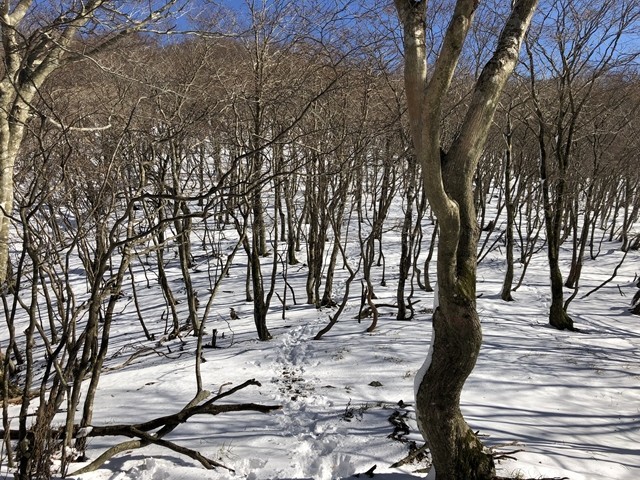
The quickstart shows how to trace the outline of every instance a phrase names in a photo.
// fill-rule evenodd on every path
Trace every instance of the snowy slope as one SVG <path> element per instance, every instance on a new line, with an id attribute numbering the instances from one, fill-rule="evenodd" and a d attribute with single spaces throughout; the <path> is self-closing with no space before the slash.
<path id="1" fill-rule="evenodd" d="M 365 334 L 369 319 L 358 322 L 359 290 L 354 295 L 338 324 L 320 341 L 312 340 L 316 332 L 325 325 L 332 310 L 318 311 L 304 304 L 292 305 L 283 319 L 281 305 L 274 300 L 269 320 L 273 341 L 259 342 L 254 331 L 251 304 L 244 301 L 244 261 L 240 257 L 215 302 L 216 308 L 206 327 L 218 329 L 218 349 L 204 349 L 202 372 L 205 388 L 217 394 L 254 377 L 263 386 L 247 388 L 224 400 L 231 403 L 252 402 L 283 407 L 274 413 L 238 412 L 211 417 L 199 416 L 178 427 L 167 439 L 194 449 L 236 470 L 234 474 L 223 469 L 208 471 L 194 461 L 154 445 L 120 454 L 97 471 L 79 477 L 87 480 L 236 479 L 324 479 L 347 478 L 375 467 L 375 479 L 424 478 L 424 462 L 390 468 L 407 454 L 410 441 L 420 443 L 412 404 L 414 379 L 428 352 L 433 294 L 418 292 L 417 317 L 412 321 L 395 321 L 393 309 L 383 308 L 377 330 Z M 569 309 L 581 333 L 560 332 L 547 326 L 548 284 L 543 252 L 532 262 L 524 284 L 514 295 L 516 301 L 508 304 L 499 299 L 504 266 L 498 250 L 483 261 L 479 268 L 478 306 L 484 327 L 484 343 L 479 362 L 463 393 L 463 410 L 470 425 L 481 432 L 487 445 L 509 455 L 500 465 L 501 474 L 527 477 L 567 477 L 572 480 L 601 479 L 636 480 L 640 475 L 640 319 L 627 313 L 640 254 L 631 252 L 615 280 L 585 300 L 578 296 Z M 94 425 L 138 422 L 179 411 L 196 394 L 195 363 L 196 338 L 190 336 L 164 343 L 146 341 L 125 297 L 115 326 L 107 370 L 102 378 L 95 409 Z M 596 261 L 586 262 L 582 283 L 584 292 L 606 279 L 622 256 L 612 243 Z M 380 303 L 395 302 L 395 237 L 388 238 L 387 287 L 375 286 Z M 143 294 L 145 315 L 159 317 L 159 287 L 151 285 Z M 123 438 L 90 438 L 88 456 L 93 459 Z M 401 441 L 394 439 L 390 417 L 402 417 L 411 430 Z M 302 297 L 305 269 L 288 278 Z M 240 319 L 228 320 L 230 306 L 238 312 Z"/>

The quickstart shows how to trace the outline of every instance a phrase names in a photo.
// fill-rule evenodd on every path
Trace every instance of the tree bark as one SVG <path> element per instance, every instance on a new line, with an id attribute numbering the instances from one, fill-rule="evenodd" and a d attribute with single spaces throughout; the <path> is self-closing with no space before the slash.
<path id="1" fill-rule="evenodd" d="M 451 305 L 437 308 L 433 318 L 435 338 L 432 343 L 433 352 L 431 364 L 416 392 L 417 414 L 417 419 L 420 429 L 427 437 L 438 479 L 491 479 L 496 472 L 492 457 L 486 453 L 482 444 L 467 424 L 460 410 L 460 396 L 465 380 L 474 368 L 482 339 L 481 327 L 475 306 L 472 302 L 466 305 Z M 429 409 L 423 409 L 422 405 L 428 405 Z"/>
<path id="2" fill-rule="evenodd" d="M 511 292 L 513 287 L 514 269 L 514 257 L 513 253 L 514 245 L 514 238 L 513 234 L 515 211 L 514 199 L 512 198 L 511 185 L 512 134 L 513 135 L 511 120 L 511 110 L 509 110 L 507 118 L 507 131 L 505 135 L 506 146 L 505 153 L 504 180 L 505 184 L 504 189 L 507 216 L 506 235 L 506 271 L 500 298 L 505 301 L 514 301 Z"/>
<path id="3" fill-rule="evenodd" d="M 496 474 L 493 460 L 462 416 L 459 405 L 463 385 L 474 367 L 480 348 L 482 335 L 475 302 L 478 228 L 474 203 L 472 180 L 486 140 L 500 94 L 517 61 L 521 44 L 537 4 L 537 0 L 521 0 L 513 2 L 513 9 L 501 34 L 494 54 L 479 75 L 463 125 L 446 155 L 440 148 L 440 121 L 443 105 L 477 5 L 474 0 L 458 0 L 431 75 L 427 77 L 426 18 L 426 1 L 395 0 L 396 9 L 404 28 L 405 82 L 410 126 L 416 156 L 422 167 L 422 179 L 429 202 L 439 222 L 440 234 L 437 267 L 438 289 L 438 306 L 434 312 L 431 359 L 422 378 L 416 378 L 416 411 L 419 428 L 431 448 L 437 480 L 489 480 Z"/>

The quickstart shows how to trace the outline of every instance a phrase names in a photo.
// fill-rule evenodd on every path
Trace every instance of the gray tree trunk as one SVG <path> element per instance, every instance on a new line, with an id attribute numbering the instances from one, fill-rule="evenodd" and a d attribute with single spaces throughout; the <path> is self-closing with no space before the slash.
<path id="1" fill-rule="evenodd" d="M 427 77 L 426 14 L 426 1 L 395 0 L 396 9 L 404 28 L 405 80 L 410 125 L 416 156 L 422 167 L 424 189 L 440 226 L 437 272 L 438 284 L 438 306 L 434 312 L 431 362 L 427 364 L 424 376 L 416 379 L 416 410 L 419 428 L 430 446 L 437 480 L 489 480 L 496 474 L 493 460 L 462 416 L 459 405 L 463 385 L 474 367 L 480 348 L 482 335 L 475 301 L 478 228 L 473 200 L 473 176 L 483 149 L 500 94 L 517 61 L 521 44 L 537 4 L 537 0 L 515 0 L 511 14 L 501 34 L 494 55 L 484 68 L 478 80 L 463 124 L 449 151 L 443 156 L 440 147 L 440 120 L 443 106 L 464 42 L 478 3 L 474 0 L 458 0 L 431 75 Z"/>
<path id="2" fill-rule="evenodd" d="M 513 287 L 514 269 L 514 238 L 513 231 L 515 220 L 515 205 L 512 196 L 511 185 L 512 134 L 513 136 L 511 121 L 510 112 L 509 110 L 507 121 L 507 131 L 505 134 L 506 147 L 505 151 L 504 182 L 505 182 L 504 191 L 507 215 L 506 236 L 506 271 L 501 294 L 502 301 L 513 301 L 511 293 Z"/>

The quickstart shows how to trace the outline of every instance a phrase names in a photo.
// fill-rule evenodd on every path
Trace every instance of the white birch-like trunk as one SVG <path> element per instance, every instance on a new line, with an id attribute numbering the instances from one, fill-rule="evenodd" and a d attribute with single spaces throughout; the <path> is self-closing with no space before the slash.
<path id="1" fill-rule="evenodd" d="M 24 128 L 21 124 L 16 128 L 11 128 L 10 122 L 3 118 L 0 121 L 0 284 L 4 283 L 7 278 L 9 255 L 11 223 L 11 217 L 13 213 L 14 197 L 14 184 L 13 179 L 14 167 L 23 137 L 24 133 Z M 0 94 L 5 93 L 0 90 Z"/>

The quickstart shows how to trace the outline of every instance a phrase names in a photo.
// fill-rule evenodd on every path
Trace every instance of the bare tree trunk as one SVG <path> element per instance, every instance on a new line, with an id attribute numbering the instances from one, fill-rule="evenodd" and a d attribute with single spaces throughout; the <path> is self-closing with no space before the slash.
<path id="1" fill-rule="evenodd" d="M 259 247 L 262 241 L 261 233 L 258 230 L 252 229 L 252 242 L 250 255 L 251 280 L 253 300 L 253 311 L 254 321 L 259 340 L 264 341 L 270 340 L 272 337 L 268 330 L 266 318 L 268 311 L 268 305 L 265 301 L 265 297 L 264 282 L 260 260 Z"/>
<path id="2" fill-rule="evenodd" d="M 19 144 L 20 140 L 13 137 L 0 146 L 0 283 L 3 283 L 6 279 L 9 256 L 10 216 L 13 212 L 13 174 L 15 159 L 17 155 L 17 150 L 15 144 Z M 8 125 L 4 125 L 0 124 L 0 130 L 8 129 Z M 10 146 L 14 144 L 14 147 Z"/>
<path id="3" fill-rule="evenodd" d="M 323 159 L 320 155 L 312 152 L 310 166 L 314 170 L 310 170 L 305 193 L 306 203 L 310 216 L 309 228 L 307 236 L 307 261 L 308 271 L 306 285 L 307 303 L 320 307 L 320 289 L 321 285 L 328 225 L 327 218 L 327 191 L 328 187 L 326 174 L 324 170 Z"/>
<path id="4" fill-rule="evenodd" d="M 297 182 L 295 178 L 288 178 L 283 181 L 284 199 L 286 208 L 287 232 L 287 260 L 289 265 L 297 265 L 299 262 L 296 257 L 297 239 L 297 231 L 295 217 L 296 215 L 294 197 L 296 191 L 295 186 Z"/>
<path id="5" fill-rule="evenodd" d="M 624 212 L 622 230 L 618 239 L 622 242 L 621 250 L 626 252 L 629 248 L 630 244 L 629 233 L 631 227 L 637 220 L 640 207 L 640 202 L 636 200 L 638 195 L 637 190 L 638 184 L 636 181 L 634 184 L 630 178 L 625 178 L 624 201 Z"/>
<path id="6" fill-rule="evenodd" d="M 504 177 L 504 199 L 506 206 L 507 213 L 506 236 L 506 271 L 501 294 L 502 301 L 514 301 L 511 292 L 513 287 L 514 269 L 514 256 L 513 252 L 514 246 L 514 240 L 513 231 L 515 218 L 515 207 L 511 189 L 511 182 L 512 134 L 513 136 L 510 113 L 509 110 L 507 118 L 507 131 L 505 134 L 506 147 L 505 152 Z"/>
<path id="7" fill-rule="evenodd" d="M 417 158 L 421 164 L 424 188 L 440 226 L 440 237 L 438 255 L 438 305 L 434 312 L 431 354 L 416 380 L 416 412 L 418 425 L 431 450 L 437 480 L 489 480 L 495 476 L 493 458 L 485 452 L 482 444 L 463 418 L 459 406 L 463 385 L 474 367 L 480 348 L 482 335 L 475 302 L 478 229 L 474 204 L 472 181 L 501 92 L 518 59 L 519 49 L 537 4 L 537 0 L 516 0 L 498 41 L 495 52 L 479 76 L 462 127 L 447 153 L 441 152 L 439 124 L 443 106 L 477 3 L 472 0 L 458 0 L 431 75 L 427 77 L 426 14 L 426 3 L 409 0 L 395 0 L 396 9 L 404 28 L 405 82 L 410 126 Z"/>
<path id="8" fill-rule="evenodd" d="M 336 305 L 333 296 L 333 286 L 338 255 L 341 249 L 340 240 L 341 236 L 343 219 L 346 207 L 347 195 L 351 179 L 350 172 L 343 172 L 340 176 L 333 190 L 333 194 L 332 199 L 329 205 L 328 220 L 332 227 L 333 233 L 333 245 L 328 265 L 326 267 L 326 275 L 324 291 L 320 304 L 323 307 Z"/>
<path id="9" fill-rule="evenodd" d="M 398 307 L 397 320 L 403 320 L 407 319 L 407 305 L 404 294 L 406 282 L 409 277 L 412 264 L 413 240 L 412 232 L 413 220 L 413 206 L 415 199 L 416 160 L 413 156 L 409 156 L 408 161 L 407 182 L 405 199 L 406 197 L 405 215 L 401 235 L 401 255 L 400 260 L 398 285 L 396 294 Z"/>
<path id="10" fill-rule="evenodd" d="M 549 314 L 549 324 L 560 330 L 573 330 L 573 320 L 566 312 L 564 308 L 564 284 L 559 262 L 560 248 L 560 233 L 565 192 L 565 182 L 562 177 L 558 179 L 553 202 L 551 195 L 548 176 L 547 152 L 545 141 L 545 133 L 543 124 L 541 122 L 539 131 L 540 155 L 540 174 L 544 207 L 545 225 L 545 230 L 547 238 L 547 255 L 550 273 L 551 304 Z"/>
<path id="11" fill-rule="evenodd" d="M 576 288 L 581 276 L 586 248 L 588 242 L 591 225 L 594 221 L 592 218 L 593 209 L 592 198 L 594 186 L 592 181 L 586 191 L 585 198 L 585 207 L 580 235 L 575 234 L 574 241 L 573 256 L 571 268 L 565 284 L 568 288 Z M 575 205 L 574 208 L 576 217 L 578 211 L 578 205 Z M 576 218 L 576 230 L 578 219 Z"/>

